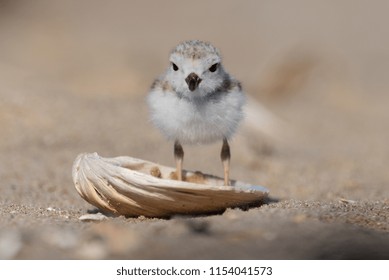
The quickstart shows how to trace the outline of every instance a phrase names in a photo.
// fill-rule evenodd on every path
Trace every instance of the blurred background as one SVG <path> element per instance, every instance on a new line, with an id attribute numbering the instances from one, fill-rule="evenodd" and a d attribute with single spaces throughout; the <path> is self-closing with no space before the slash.
<path id="1" fill-rule="evenodd" d="M 388 1 L 287 1 L 163 1 L 61 1 L 46 1 L 0 0 L 0 128 L 1 176 L 6 185 L 24 186 L 16 190 L 6 188 L 6 200 L 16 199 L 30 201 L 34 195 L 43 201 L 55 201 L 64 206 L 79 200 L 72 188 L 70 170 L 72 162 L 79 152 L 97 152 L 103 156 L 129 155 L 173 166 L 172 146 L 149 122 L 145 98 L 152 81 L 166 69 L 170 50 L 182 40 L 197 39 L 209 41 L 221 50 L 226 69 L 242 82 L 247 94 L 270 111 L 280 127 L 267 131 L 259 126 L 244 124 L 232 143 L 232 177 L 268 186 L 274 196 L 282 198 L 325 199 L 346 195 L 358 198 L 382 198 L 388 179 L 387 170 L 389 154 L 388 142 L 389 36 Z M 220 144 L 201 147 L 186 147 L 185 168 L 222 175 L 219 157 Z M 66 195 L 59 199 L 58 193 Z M 51 197 L 45 194 L 50 189 Z"/>
<path id="2" fill-rule="evenodd" d="M 274 187 L 276 196 L 328 197 L 337 186 L 340 193 L 345 186 L 355 188 L 376 178 L 375 185 L 386 184 L 388 112 L 389 21 L 387 15 L 389 5 L 388 1 L 337 1 L 276 1 L 167 1 L 162 4 L 154 1 L 28 1 L 0 0 L 0 109 L 2 168 L 2 176 L 11 179 L 45 181 L 43 174 L 52 178 L 53 185 L 71 184 L 69 176 L 71 162 L 79 152 L 97 152 L 104 156 L 130 155 L 169 165 L 173 164 L 171 146 L 149 122 L 145 99 L 152 81 L 164 71 L 168 64 L 168 54 L 175 45 L 184 40 L 195 39 L 210 41 L 222 51 L 226 69 L 241 81 L 248 95 L 266 107 L 283 126 L 276 128 L 281 134 L 245 124 L 232 144 L 232 173 L 233 177 Z M 219 144 L 203 147 L 187 147 L 185 167 L 220 174 Z M 323 185 L 324 191 L 309 190 L 312 182 Z"/>
<path id="3" fill-rule="evenodd" d="M 389 158 L 389 77 L 389 0 L 295 1 L 241 0 L 185 1 L 23 0 L 0 0 L 0 258 L 220 258 L 387 258 Z M 188 38 L 209 41 L 221 50 L 226 69 L 238 79 L 249 97 L 247 118 L 232 142 L 231 178 L 266 186 L 274 203 L 244 212 L 237 209 L 216 216 L 166 220 L 117 218 L 98 224 L 80 222 L 78 217 L 95 209 L 81 199 L 74 188 L 71 176 L 72 163 L 80 152 L 96 152 L 105 157 L 126 155 L 174 166 L 172 145 L 150 124 L 145 98 L 154 79 L 166 70 L 170 49 Z M 185 147 L 184 168 L 222 176 L 222 167 L 219 158 L 221 143 L 206 146 Z"/>

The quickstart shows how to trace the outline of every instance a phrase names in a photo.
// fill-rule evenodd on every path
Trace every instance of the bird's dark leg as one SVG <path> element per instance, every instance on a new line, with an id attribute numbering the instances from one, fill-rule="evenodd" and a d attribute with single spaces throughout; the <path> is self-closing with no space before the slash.
<path id="1" fill-rule="evenodd" d="M 223 143 L 221 151 L 221 160 L 223 165 L 224 171 L 224 185 L 230 185 L 229 177 L 230 163 L 231 154 L 230 153 L 230 148 L 228 142 L 226 138 L 224 138 L 223 141 Z"/>
<path id="2" fill-rule="evenodd" d="M 179 141 L 177 139 L 174 144 L 174 156 L 176 163 L 176 169 L 177 179 L 180 181 L 182 181 L 182 169 L 184 153 L 183 149 Z"/>

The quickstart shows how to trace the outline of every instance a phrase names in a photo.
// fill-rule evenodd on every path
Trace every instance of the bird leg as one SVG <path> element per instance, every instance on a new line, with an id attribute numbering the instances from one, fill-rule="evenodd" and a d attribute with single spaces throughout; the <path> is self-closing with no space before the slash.
<path id="1" fill-rule="evenodd" d="M 223 165 L 224 171 L 224 185 L 228 186 L 229 185 L 230 185 L 229 175 L 230 165 L 230 156 L 231 158 L 230 149 L 228 142 L 226 138 L 224 138 L 223 141 L 223 143 L 221 151 L 221 160 Z"/>
<path id="2" fill-rule="evenodd" d="M 182 181 L 182 169 L 184 153 L 183 149 L 181 145 L 177 139 L 174 144 L 174 156 L 176 163 L 176 171 L 177 179 L 180 181 Z"/>

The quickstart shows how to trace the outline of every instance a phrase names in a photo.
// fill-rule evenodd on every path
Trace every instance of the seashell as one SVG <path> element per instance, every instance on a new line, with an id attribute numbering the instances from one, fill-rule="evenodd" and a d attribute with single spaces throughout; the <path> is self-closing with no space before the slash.
<path id="1" fill-rule="evenodd" d="M 268 195 L 268 190 L 264 187 L 252 185 L 237 181 L 231 181 L 231 186 L 223 186 L 223 179 L 218 177 L 197 172 L 183 171 L 184 181 L 174 180 L 176 169 L 140 159 L 124 156 L 109 158 L 100 157 L 97 153 L 85 154 L 79 154 L 74 163 L 72 169 L 73 181 L 76 189 L 83 199 L 107 213 L 134 217 L 138 216 L 153 217 L 168 217 L 174 215 L 189 215 L 213 213 L 223 211 L 228 208 L 241 207 L 255 204 L 260 205 Z"/>

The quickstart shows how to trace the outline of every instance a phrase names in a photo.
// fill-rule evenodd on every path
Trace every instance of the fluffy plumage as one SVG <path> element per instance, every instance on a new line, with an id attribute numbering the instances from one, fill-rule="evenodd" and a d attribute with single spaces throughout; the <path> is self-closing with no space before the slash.
<path id="1" fill-rule="evenodd" d="M 243 106 L 245 102 L 245 97 L 241 89 L 240 83 L 229 75 L 224 69 L 221 60 L 220 52 L 210 44 L 200 41 L 187 41 L 177 46 L 170 54 L 170 65 L 164 74 L 154 81 L 148 97 L 148 102 L 152 121 L 168 139 L 178 141 L 183 144 L 205 144 L 230 138 L 236 131 L 240 122 L 243 118 Z M 188 81 L 189 76 L 194 73 L 197 81 Z"/>

